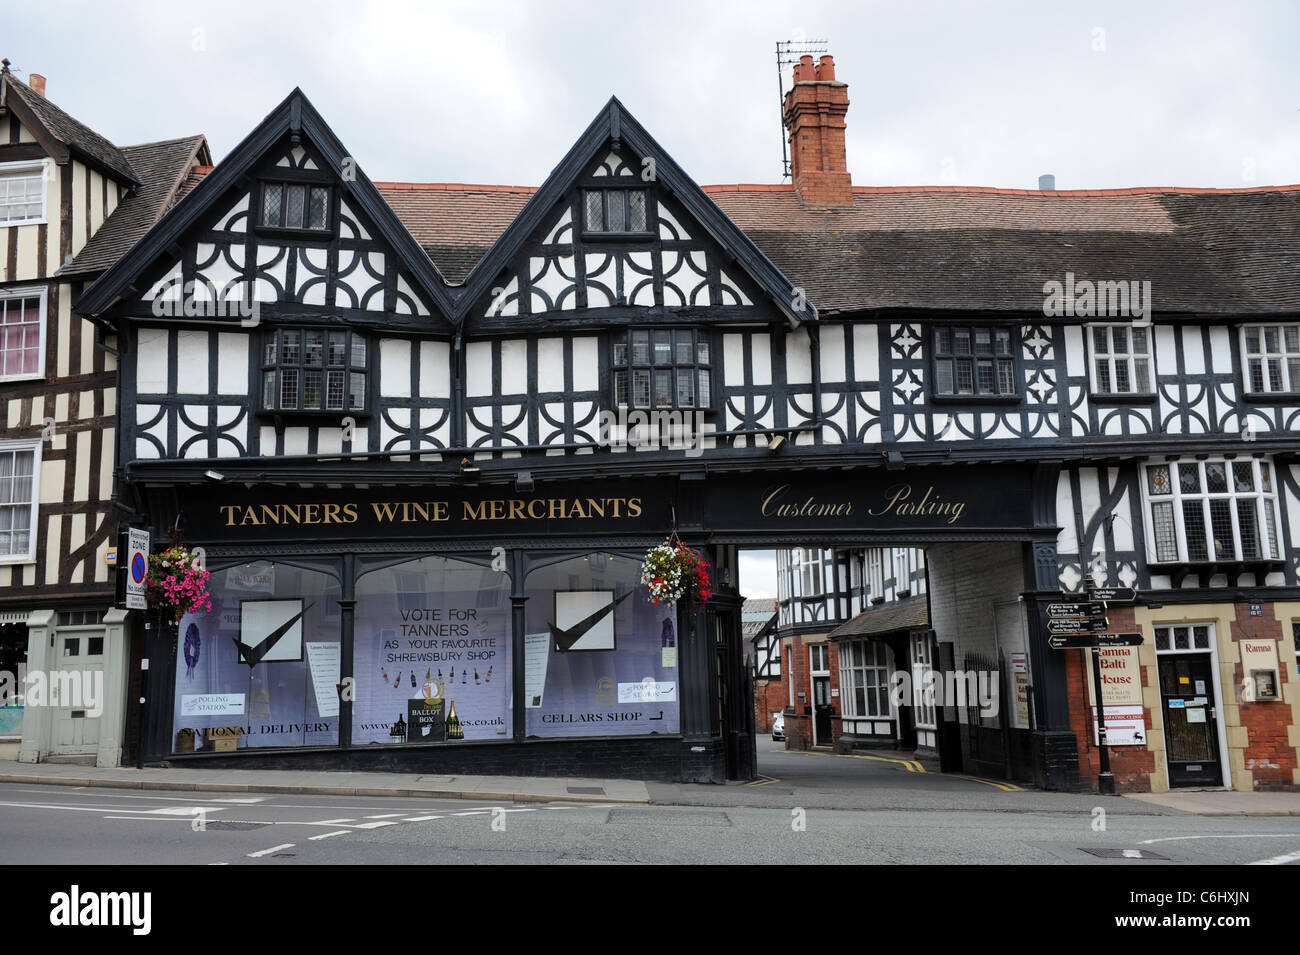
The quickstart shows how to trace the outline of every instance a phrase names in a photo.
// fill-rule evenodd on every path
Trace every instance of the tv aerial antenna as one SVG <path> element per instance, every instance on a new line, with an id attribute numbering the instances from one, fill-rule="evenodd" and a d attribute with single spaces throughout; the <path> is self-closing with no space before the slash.
<path id="1" fill-rule="evenodd" d="M 778 116 L 783 115 L 785 90 L 784 85 L 785 68 L 798 62 L 802 56 L 828 53 L 828 41 L 822 38 L 804 41 L 777 41 L 776 46 L 776 58 L 778 78 L 779 102 Z M 783 121 L 782 124 L 783 179 L 791 177 L 792 172 L 788 149 L 788 142 Z"/>

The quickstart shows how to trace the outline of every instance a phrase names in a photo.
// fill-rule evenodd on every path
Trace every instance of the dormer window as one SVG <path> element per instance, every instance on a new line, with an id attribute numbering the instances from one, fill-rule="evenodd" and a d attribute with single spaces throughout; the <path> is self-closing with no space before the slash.
<path id="1" fill-rule="evenodd" d="M 263 182 L 260 225 L 267 228 L 308 231 L 325 231 L 329 224 L 330 188 L 325 185 L 285 182 Z"/>
<path id="2" fill-rule="evenodd" d="M 646 190 L 624 188 L 584 189 L 584 220 L 586 233 L 609 234 L 644 234 L 648 232 L 647 199 Z"/>

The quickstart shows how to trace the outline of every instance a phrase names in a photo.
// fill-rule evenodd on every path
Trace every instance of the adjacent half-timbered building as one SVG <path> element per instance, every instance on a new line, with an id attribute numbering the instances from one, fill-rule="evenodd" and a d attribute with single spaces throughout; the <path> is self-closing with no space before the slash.
<path id="1" fill-rule="evenodd" d="M 116 765 L 122 751 L 128 648 L 123 635 L 124 611 L 114 610 L 114 568 L 106 562 L 120 523 L 113 507 L 117 440 L 116 338 L 112 331 L 85 319 L 72 305 L 83 289 L 152 225 L 178 197 L 192 170 L 210 161 L 203 136 L 118 148 L 45 98 L 45 79 L 33 73 L 26 84 L 9 72 L 7 60 L 0 74 L 0 393 L 5 412 L 0 433 L 0 669 L 17 676 L 58 671 L 76 674 L 103 691 L 57 700 L 34 681 L 31 694 L 0 707 L 0 746 L 27 760 L 68 757 Z"/>
<path id="2" fill-rule="evenodd" d="M 1096 765 L 1084 651 L 1052 647 L 1046 606 L 1093 582 L 1136 591 L 1136 602 L 1108 609 L 1110 628 L 1142 635 L 1142 645 L 1104 656 L 1115 776 L 1131 790 L 1197 783 L 1248 789 L 1296 785 L 1295 623 L 1300 622 L 1300 465 L 1295 461 L 1300 369 L 1300 189 L 1059 191 L 852 187 L 843 150 L 847 92 L 829 60 L 800 62 L 784 105 L 794 158 L 792 185 L 699 187 L 617 100 L 610 100 L 539 189 L 376 183 L 296 90 L 79 300 L 79 308 L 117 330 L 121 363 L 119 498 L 137 523 L 205 548 L 215 608 L 149 640 L 155 683 L 141 742 L 151 759 L 207 765 L 313 765 L 723 780 L 754 772 L 735 553 L 739 547 L 802 548 L 836 584 L 831 616 L 798 618 L 798 625 L 831 628 L 871 610 L 865 555 L 854 587 L 851 554 L 925 550 L 925 614 L 900 621 L 897 632 L 933 631 L 922 668 L 1004 677 L 991 700 L 934 707 L 935 738 L 961 741 L 945 765 L 990 767 L 1058 789 L 1093 785 Z M 703 609 L 651 604 L 640 585 L 640 555 L 672 534 L 706 549 L 716 564 L 716 597 Z M 895 578 L 895 605 L 920 600 L 919 567 Z M 817 613 L 803 596 L 781 612 Z"/>

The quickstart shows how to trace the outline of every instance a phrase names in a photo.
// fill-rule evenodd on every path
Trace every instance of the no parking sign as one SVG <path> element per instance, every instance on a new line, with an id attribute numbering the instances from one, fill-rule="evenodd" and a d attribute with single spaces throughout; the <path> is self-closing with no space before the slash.
<path id="1" fill-rule="evenodd" d="M 130 528 L 128 532 L 126 596 L 126 609 L 146 609 L 144 581 L 148 571 L 148 561 L 150 553 L 150 536 L 147 531 Z"/>

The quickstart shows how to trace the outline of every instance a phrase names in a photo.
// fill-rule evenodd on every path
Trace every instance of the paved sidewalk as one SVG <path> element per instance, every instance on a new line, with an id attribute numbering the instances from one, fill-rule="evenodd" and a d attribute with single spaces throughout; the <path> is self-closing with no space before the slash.
<path id="1" fill-rule="evenodd" d="M 1204 790 L 1155 793 L 1126 794 L 1128 799 L 1179 810 L 1187 813 L 1204 816 L 1300 816 L 1300 792 L 1247 792 Z"/>
<path id="2" fill-rule="evenodd" d="M 207 792 L 217 791 L 338 795 L 458 798 L 478 801 L 630 803 L 643 804 L 650 800 L 646 785 L 642 781 L 575 778 L 547 778 L 318 771 L 157 768 L 106 768 L 54 763 L 33 764 L 0 759 L 0 782 Z"/>

